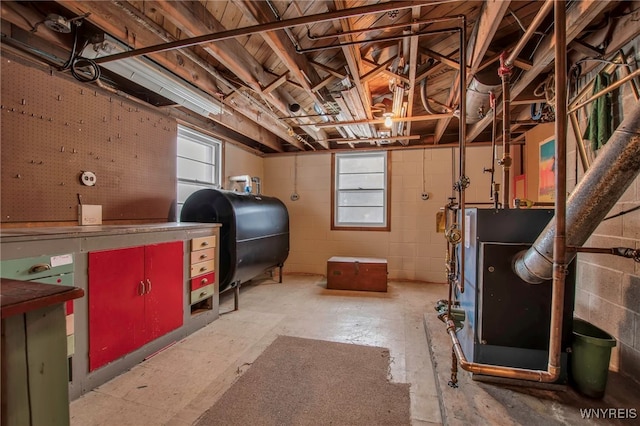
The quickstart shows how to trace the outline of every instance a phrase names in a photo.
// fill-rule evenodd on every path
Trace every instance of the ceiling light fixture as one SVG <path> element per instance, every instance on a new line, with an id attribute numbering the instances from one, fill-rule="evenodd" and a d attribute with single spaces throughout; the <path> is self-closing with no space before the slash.
<path id="1" fill-rule="evenodd" d="M 393 123 L 392 119 L 393 115 L 392 113 L 385 113 L 383 114 L 384 118 L 384 124 L 386 128 L 391 128 L 393 124 Z"/>
<path id="2" fill-rule="evenodd" d="M 115 73 L 196 113 L 208 118 L 227 112 L 225 107 L 219 101 L 152 61 L 143 57 L 135 57 L 99 64 L 103 67 Z M 85 48 L 81 56 L 92 59 L 125 51 L 121 43 L 105 34 L 105 41 L 100 44 L 90 45 Z"/>

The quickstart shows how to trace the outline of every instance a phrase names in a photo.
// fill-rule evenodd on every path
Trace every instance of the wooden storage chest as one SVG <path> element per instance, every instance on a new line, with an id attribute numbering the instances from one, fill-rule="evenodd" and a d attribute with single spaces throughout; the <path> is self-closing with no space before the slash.
<path id="1" fill-rule="evenodd" d="M 387 260 L 376 258 L 342 257 L 331 257 L 327 263 L 327 289 L 354 290 L 387 292 Z"/>

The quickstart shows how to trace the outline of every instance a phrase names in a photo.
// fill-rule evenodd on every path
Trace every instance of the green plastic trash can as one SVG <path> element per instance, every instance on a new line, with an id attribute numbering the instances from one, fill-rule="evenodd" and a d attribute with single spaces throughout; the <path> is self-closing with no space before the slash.
<path id="1" fill-rule="evenodd" d="M 571 373 L 572 381 L 579 393 L 594 398 L 602 398 L 605 392 L 611 352 L 611 348 L 616 346 L 616 340 L 606 332 L 595 326 L 578 318 L 573 319 L 573 334 L 571 360 Z"/>

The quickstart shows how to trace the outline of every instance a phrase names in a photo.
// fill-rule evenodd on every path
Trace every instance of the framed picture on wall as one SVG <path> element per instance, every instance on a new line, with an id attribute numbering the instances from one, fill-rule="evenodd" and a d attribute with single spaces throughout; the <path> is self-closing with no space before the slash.
<path id="1" fill-rule="evenodd" d="M 553 202 L 555 198 L 555 137 L 551 137 L 541 142 L 539 146 L 539 160 L 538 201 L 548 202 L 549 201 Z"/>

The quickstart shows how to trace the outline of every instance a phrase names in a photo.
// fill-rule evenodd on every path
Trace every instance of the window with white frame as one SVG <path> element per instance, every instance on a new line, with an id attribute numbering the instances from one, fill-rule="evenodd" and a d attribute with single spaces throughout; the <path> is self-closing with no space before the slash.
<path id="1" fill-rule="evenodd" d="M 350 229 L 389 230 L 389 205 L 388 201 L 389 185 L 389 155 L 387 151 L 371 151 L 360 153 L 336 153 L 333 157 L 333 168 L 332 185 L 334 192 L 332 203 L 333 207 L 332 224 L 332 229 Z"/>
<path id="2" fill-rule="evenodd" d="M 177 203 L 176 216 L 179 221 L 182 207 L 186 199 L 195 191 L 206 188 L 220 188 L 220 181 L 221 167 L 220 156 L 222 141 L 182 125 L 178 125 L 177 146 Z"/>

